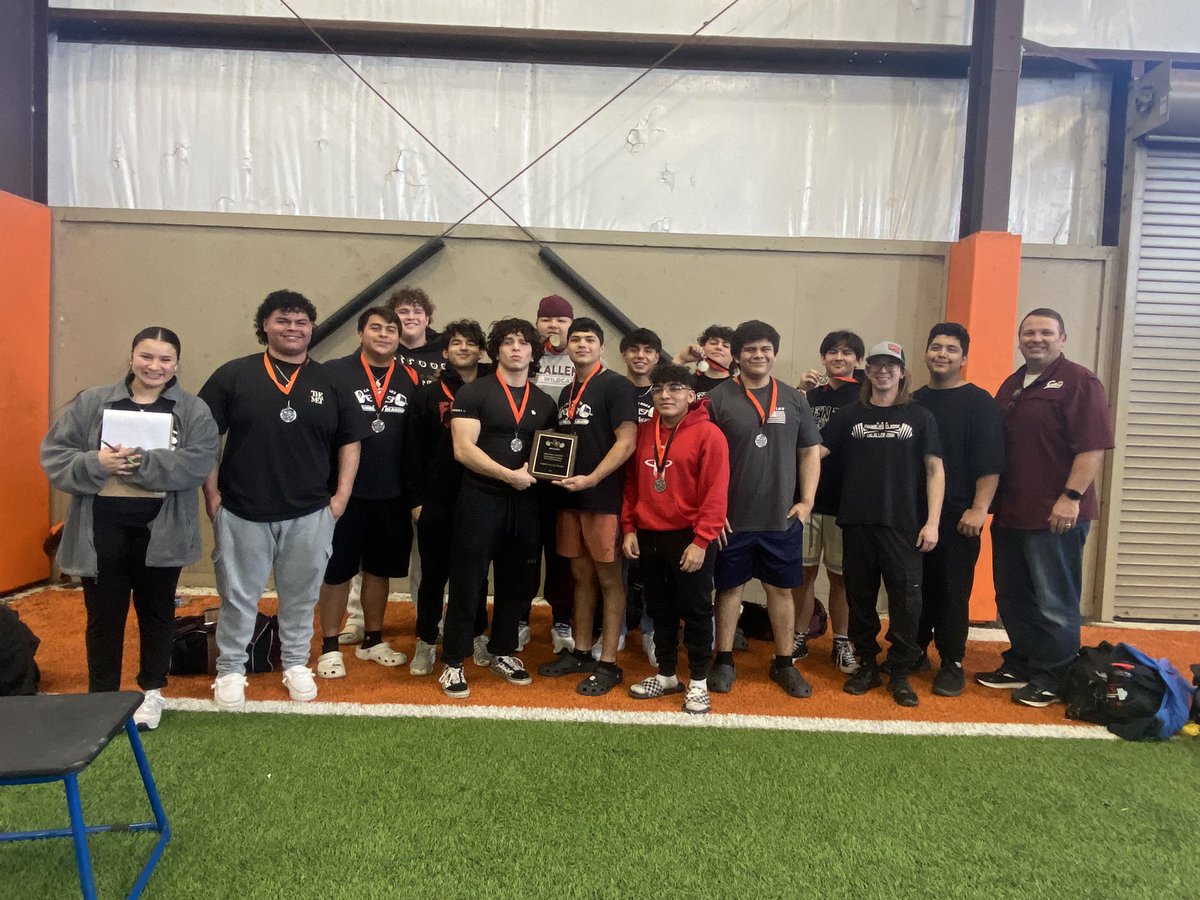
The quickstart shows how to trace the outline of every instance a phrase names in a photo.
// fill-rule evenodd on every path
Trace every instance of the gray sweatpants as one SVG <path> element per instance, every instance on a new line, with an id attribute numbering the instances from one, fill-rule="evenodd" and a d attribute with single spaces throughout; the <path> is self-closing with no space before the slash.
<path id="1" fill-rule="evenodd" d="M 246 647 L 252 637 L 259 602 L 273 568 L 279 600 L 278 615 L 282 668 L 308 664 L 319 589 L 330 554 L 335 521 L 328 507 L 299 518 L 275 522 L 254 522 L 240 518 L 221 507 L 214 522 L 215 548 L 212 556 L 221 603 L 216 632 L 218 652 L 217 675 L 244 673 L 247 659 Z"/>

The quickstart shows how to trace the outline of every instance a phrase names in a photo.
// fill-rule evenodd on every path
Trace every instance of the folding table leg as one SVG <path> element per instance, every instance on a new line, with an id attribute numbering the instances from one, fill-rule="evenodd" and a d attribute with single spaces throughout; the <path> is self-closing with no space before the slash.
<path id="1" fill-rule="evenodd" d="M 87 832 L 83 817 L 77 777 L 74 773 L 64 777 L 64 781 L 78 871 L 84 900 L 95 900 L 96 892 L 91 861 L 87 841 Z"/>
<path id="2" fill-rule="evenodd" d="M 125 728 L 146 793 L 153 812 L 156 826 L 160 836 L 129 895 L 130 899 L 138 897 L 144 889 L 152 873 L 163 853 L 171 835 L 171 830 L 139 735 L 135 724 L 131 717 L 126 723 Z"/>

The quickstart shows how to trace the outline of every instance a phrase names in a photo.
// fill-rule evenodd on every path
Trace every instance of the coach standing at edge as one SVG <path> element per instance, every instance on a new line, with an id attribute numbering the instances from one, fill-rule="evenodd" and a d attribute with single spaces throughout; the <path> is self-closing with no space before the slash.
<path id="1" fill-rule="evenodd" d="M 976 681 L 987 687 L 1013 690 L 1013 702 L 1042 708 L 1058 700 L 1063 676 L 1080 647 L 1080 606 L 1083 547 L 1098 508 L 1093 483 L 1101 468 L 1104 452 L 1115 445 L 1105 390 L 1094 373 L 1061 355 L 1067 337 L 1060 313 L 1039 307 L 1025 316 L 1018 329 L 1018 347 L 1026 363 L 1003 382 L 996 397 L 1004 418 L 1006 462 L 995 500 L 992 530 L 994 578 L 997 606 L 1011 643 L 998 670 L 976 675 Z"/>

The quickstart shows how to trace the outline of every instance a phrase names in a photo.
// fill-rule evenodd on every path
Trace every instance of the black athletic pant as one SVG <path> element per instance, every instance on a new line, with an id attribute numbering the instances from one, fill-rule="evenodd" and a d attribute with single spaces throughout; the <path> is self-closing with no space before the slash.
<path id="1" fill-rule="evenodd" d="M 557 530 L 556 525 L 561 489 L 546 482 L 542 482 L 527 491 L 538 495 L 542 550 L 544 565 L 544 580 L 542 595 L 551 608 L 554 624 L 571 624 L 574 607 L 574 580 L 571 572 L 570 561 L 557 553 L 556 538 Z M 533 595 L 521 613 L 521 620 L 528 622 L 530 618 Z"/>
<path id="2" fill-rule="evenodd" d="M 519 621 L 536 591 L 539 571 L 538 560 L 540 545 L 538 501 L 534 490 L 518 491 L 505 487 L 502 492 L 492 492 L 476 486 L 465 478 L 456 507 L 451 553 L 454 563 L 449 574 L 449 600 L 446 613 L 442 659 L 447 665 L 458 666 L 473 652 L 472 642 L 481 589 L 485 589 L 489 564 L 494 568 L 494 599 L 492 629 L 488 649 L 493 655 L 513 655 L 516 651 Z"/>
<path id="3" fill-rule="evenodd" d="M 659 675 L 676 675 L 680 622 L 681 618 L 691 677 L 696 680 L 706 677 L 713 650 L 713 575 L 715 563 L 715 547 L 710 545 L 700 569 L 693 573 L 684 573 L 678 566 L 685 550 L 693 539 L 692 529 L 662 532 L 638 530 L 638 541 L 646 607 L 655 624 L 654 643 Z"/>
<path id="4" fill-rule="evenodd" d="M 917 637 L 922 605 L 922 555 L 916 547 L 916 535 L 885 526 L 869 525 L 848 525 L 843 528 L 843 574 L 849 606 L 849 637 L 860 654 L 864 665 L 874 666 L 880 649 L 878 638 L 881 623 L 877 608 L 877 599 L 881 579 L 887 592 L 889 625 L 886 637 L 890 644 L 887 659 L 892 671 L 910 671 L 919 657 Z"/>
<path id="5" fill-rule="evenodd" d="M 444 595 L 450 572 L 454 521 L 454 508 L 443 504 L 428 503 L 423 506 L 416 528 L 422 575 L 419 583 L 416 607 L 416 636 L 427 644 L 436 644 L 438 636 L 438 624 L 442 617 Z M 486 577 L 480 589 L 480 598 L 472 637 L 484 634 L 489 626 L 486 602 L 487 585 Z"/>
<path id="6" fill-rule="evenodd" d="M 166 687 L 174 636 L 175 594 L 181 567 L 147 567 L 145 561 L 150 535 L 149 528 L 127 526 L 99 520 L 93 529 L 98 565 L 97 576 L 82 578 L 87 620 L 85 640 L 90 692 L 120 691 L 125 629 L 131 594 L 139 628 L 140 656 L 137 683 L 144 691 Z"/>
<path id="7" fill-rule="evenodd" d="M 962 510 L 946 512 L 940 519 L 938 544 L 934 550 L 923 555 L 923 599 L 917 645 L 923 652 L 933 640 L 942 662 L 963 661 L 969 626 L 969 601 L 973 586 L 974 573 L 980 550 L 980 537 L 965 537 L 956 531 Z"/>

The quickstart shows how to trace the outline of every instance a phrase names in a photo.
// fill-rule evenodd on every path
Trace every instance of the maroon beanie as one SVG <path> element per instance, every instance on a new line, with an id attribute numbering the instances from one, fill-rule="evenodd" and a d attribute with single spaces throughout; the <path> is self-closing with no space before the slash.
<path id="1" fill-rule="evenodd" d="M 556 294 L 552 294 L 541 299 L 537 313 L 537 318 L 548 317 L 564 317 L 574 319 L 572 304 L 564 298 Z"/>

